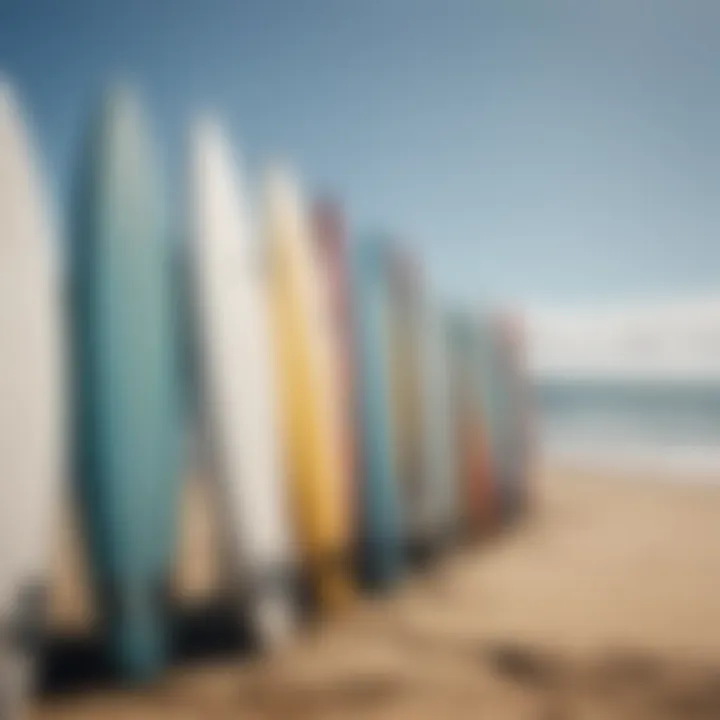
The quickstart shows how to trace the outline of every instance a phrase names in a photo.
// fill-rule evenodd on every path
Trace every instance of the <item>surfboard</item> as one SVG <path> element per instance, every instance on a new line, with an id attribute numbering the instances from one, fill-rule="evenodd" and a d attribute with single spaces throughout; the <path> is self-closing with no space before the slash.
<path id="1" fill-rule="evenodd" d="M 338 368 L 338 390 L 336 394 L 341 435 L 343 468 L 346 485 L 344 489 L 344 505 L 349 542 L 353 544 L 356 538 L 357 522 L 356 455 L 355 440 L 354 341 L 353 334 L 349 260 L 345 222 L 340 206 L 329 199 L 319 199 L 313 206 L 314 238 L 317 244 L 323 279 L 328 290 L 333 336 L 333 346 Z"/>
<path id="2" fill-rule="evenodd" d="M 397 475 L 390 400 L 390 364 L 389 357 L 390 335 L 389 303 L 386 267 L 387 242 L 378 235 L 361 237 L 354 245 L 351 255 L 352 300 L 355 334 L 356 423 L 358 443 L 359 544 L 361 552 L 361 574 L 367 587 L 382 588 L 392 585 L 399 577 L 403 564 L 400 493 Z"/>
<path id="3" fill-rule="evenodd" d="M 495 464 L 496 460 L 494 439 L 496 430 L 493 415 L 493 360 L 490 350 L 488 333 L 481 326 L 475 314 L 456 311 L 449 315 L 447 325 L 450 359 L 451 397 L 457 464 L 457 487 L 462 506 L 461 524 L 465 535 L 476 536 L 489 528 L 494 521 L 496 510 Z"/>
<path id="4" fill-rule="evenodd" d="M 296 182 L 287 171 L 275 168 L 267 173 L 265 189 L 265 228 L 281 401 L 281 421 L 296 533 L 303 552 L 309 587 L 315 604 L 323 610 L 336 610 L 347 604 L 352 594 L 347 545 L 348 537 L 344 499 L 347 483 L 344 477 L 337 400 L 337 368 L 332 352 L 332 333 L 328 298 L 324 293 L 317 250 L 312 237 L 311 223 Z"/>
<path id="5" fill-rule="evenodd" d="M 518 321 L 512 315 L 500 312 L 487 319 L 493 338 L 494 364 L 495 408 L 498 452 L 497 473 L 501 494 L 503 515 L 509 519 L 521 511 L 526 501 L 529 462 L 530 458 L 529 437 L 529 413 L 528 389 L 525 385 L 522 351 L 521 329 Z"/>
<path id="6" fill-rule="evenodd" d="M 56 510 L 62 491 L 64 443 L 64 403 L 61 298 L 61 281 L 55 224 L 37 155 L 14 92 L 6 81 L 0 79 L 0 249 L 2 278 L 0 285 L 0 533 L 1 560 L 0 565 L 0 718 L 19 718 L 31 685 L 37 642 L 45 617 L 47 576 Z"/>
<path id="7" fill-rule="evenodd" d="M 438 510 L 433 505 L 433 488 L 426 463 L 425 428 L 425 371 L 424 364 L 427 359 L 423 340 L 424 326 L 424 283 L 418 259 L 405 248 L 393 244 L 388 250 L 387 259 L 391 381 L 390 386 L 391 415 L 396 448 L 397 473 L 404 510 L 404 542 L 411 555 L 424 555 L 433 537 L 433 511 Z"/>
<path id="8" fill-rule="evenodd" d="M 424 355 L 422 385 L 423 397 L 424 479 L 430 537 L 435 546 L 446 546 L 454 540 L 458 529 L 459 502 L 455 477 L 457 469 L 453 442 L 449 353 L 444 324 L 444 313 L 437 299 L 428 291 L 425 307 L 421 347 Z"/>
<path id="9" fill-rule="evenodd" d="M 479 389 L 479 406 L 484 430 L 488 461 L 487 465 L 489 477 L 488 485 L 491 489 L 492 509 L 490 513 L 491 523 L 498 523 L 502 517 L 507 474 L 505 469 L 508 457 L 508 435 L 507 416 L 503 410 L 505 388 L 503 377 L 502 359 L 499 350 L 498 338 L 492 311 L 481 310 L 471 314 L 474 327 L 475 376 Z"/>
<path id="10" fill-rule="evenodd" d="M 287 502 L 278 438 L 277 377 L 270 332 L 268 271 L 249 213 L 246 197 L 226 134 L 214 119 L 206 118 L 197 122 L 192 131 L 189 188 L 189 268 L 194 300 L 194 331 L 200 425 L 210 478 L 215 484 L 216 516 L 221 522 L 229 567 L 224 567 L 259 646 L 271 649 L 286 636 L 293 623 L 292 591 L 293 554 Z"/>
<path id="11" fill-rule="evenodd" d="M 508 316 L 507 329 L 511 358 L 510 365 L 516 421 L 516 456 L 518 481 L 520 485 L 519 501 L 520 511 L 526 510 L 532 505 L 533 495 L 532 479 L 533 465 L 536 450 L 535 425 L 536 420 L 534 411 L 532 383 L 528 367 L 527 350 L 527 331 L 522 316 L 513 314 Z"/>
<path id="12" fill-rule="evenodd" d="M 484 395 L 491 451 L 491 472 L 495 489 L 497 520 L 501 521 L 508 518 L 513 503 L 514 487 L 512 449 L 513 430 L 512 412 L 506 363 L 508 359 L 496 315 L 488 310 L 480 315 L 479 325 L 480 331 L 479 346 L 482 357 L 481 366 L 483 370 Z"/>
<path id="13" fill-rule="evenodd" d="M 107 94 L 90 123 L 78 167 L 69 247 L 72 309 L 76 473 L 91 567 L 110 657 L 124 678 L 133 682 L 152 678 L 163 668 L 168 654 L 167 594 L 174 551 L 180 464 L 181 420 L 174 277 L 163 186 L 152 140 L 140 103 L 128 89 L 118 89 Z"/>

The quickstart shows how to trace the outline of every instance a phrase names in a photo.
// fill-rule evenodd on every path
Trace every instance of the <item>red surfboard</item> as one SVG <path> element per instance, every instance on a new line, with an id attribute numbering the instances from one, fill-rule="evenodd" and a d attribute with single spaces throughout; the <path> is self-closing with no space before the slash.
<path id="1" fill-rule="evenodd" d="M 488 398 L 484 392 L 487 386 L 482 377 L 488 373 L 486 353 L 482 352 L 480 334 L 486 330 L 469 314 L 453 313 L 448 319 L 448 331 L 451 389 L 451 409 L 456 451 L 456 478 L 461 511 L 460 526 L 467 536 L 476 537 L 485 533 L 493 527 L 497 519 L 497 489 L 493 475 L 494 458 L 492 452 L 489 423 L 491 410 Z"/>
<path id="2" fill-rule="evenodd" d="M 507 431 L 510 435 L 507 445 L 509 452 L 507 462 L 509 476 L 508 480 L 512 489 L 512 501 L 508 510 L 511 514 L 522 511 L 529 503 L 532 449 L 534 444 L 529 381 L 527 370 L 524 326 L 520 316 L 509 312 L 498 314 L 495 324 L 495 333 L 500 363 L 503 373 L 503 388 L 508 409 L 508 421 Z"/>

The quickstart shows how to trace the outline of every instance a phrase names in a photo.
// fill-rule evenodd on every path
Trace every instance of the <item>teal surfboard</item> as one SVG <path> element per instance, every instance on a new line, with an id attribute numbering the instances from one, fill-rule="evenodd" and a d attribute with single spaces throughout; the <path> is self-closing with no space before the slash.
<path id="1" fill-rule="evenodd" d="M 74 191 L 69 248 L 73 347 L 76 474 L 93 578 L 110 656 L 126 680 L 148 680 L 164 666 L 168 649 L 166 594 L 174 549 L 176 510 L 179 487 L 180 399 L 174 289 L 164 194 L 152 142 L 141 107 L 131 92 L 120 90 L 108 94 L 92 121 L 83 146 Z"/>
<path id="2" fill-rule="evenodd" d="M 370 235 L 357 242 L 351 253 L 351 274 L 356 357 L 354 362 L 357 418 L 357 454 L 359 486 L 359 539 L 362 577 L 369 587 L 387 587 L 399 576 L 402 565 L 401 513 L 396 461 L 393 443 L 390 399 L 389 332 L 389 303 L 386 268 L 387 245 L 379 238 Z"/>

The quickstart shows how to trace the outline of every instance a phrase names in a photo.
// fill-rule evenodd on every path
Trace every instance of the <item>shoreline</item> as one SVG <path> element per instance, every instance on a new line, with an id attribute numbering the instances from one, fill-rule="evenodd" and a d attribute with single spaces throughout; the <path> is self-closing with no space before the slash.
<path id="1" fill-rule="evenodd" d="M 655 445 L 638 443 L 623 445 L 607 443 L 582 446 L 554 448 L 545 452 L 539 464 L 561 473 L 589 473 L 597 476 L 602 475 L 608 478 L 616 476 L 631 480 L 635 479 L 654 482 L 676 482 L 682 484 L 711 484 L 720 483 L 720 446 L 699 446 L 683 445 L 659 447 Z"/>

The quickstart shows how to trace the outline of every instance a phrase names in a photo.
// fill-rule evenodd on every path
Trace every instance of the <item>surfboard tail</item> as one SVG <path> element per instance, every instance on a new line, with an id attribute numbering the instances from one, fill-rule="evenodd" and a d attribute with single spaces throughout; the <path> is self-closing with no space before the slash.
<path id="1" fill-rule="evenodd" d="M 19 652 L 12 649 L 0 647 L 0 718 L 20 718 L 27 709 L 27 697 L 31 688 L 31 680 L 33 672 L 33 663 L 29 653 Z"/>
<path id="2" fill-rule="evenodd" d="M 165 667 L 170 649 L 168 622 L 165 612 L 150 588 L 128 583 L 124 588 L 120 602 L 111 619 L 111 630 L 110 643 L 115 663 L 121 676 L 132 683 L 143 683 L 156 678 Z"/>
<path id="3" fill-rule="evenodd" d="M 283 645 L 289 638 L 296 619 L 286 592 L 269 593 L 257 602 L 253 610 L 253 619 L 258 637 L 258 643 L 262 650 L 271 651 Z"/>
<path id="4" fill-rule="evenodd" d="M 403 562 L 400 537 L 395 535 L 386 537 L 376 532 L 372 539 L 366 538 L 361 544 L 360 571 L 364 588 L 374 591 L 383 591 L 389 589 L 398 581 L 402 574 Z"/>
<path id="5" fill-rule="evenodd" d="M 327 568 L 318 573 L 317 584 L 317 593 L 321 607 L 325 608 L 331 612 L 341 611 L 348 607 L 352 602 L 354 594 L 352 587 L 347 571 L 341 568 Z"/>

